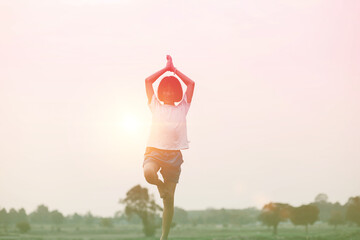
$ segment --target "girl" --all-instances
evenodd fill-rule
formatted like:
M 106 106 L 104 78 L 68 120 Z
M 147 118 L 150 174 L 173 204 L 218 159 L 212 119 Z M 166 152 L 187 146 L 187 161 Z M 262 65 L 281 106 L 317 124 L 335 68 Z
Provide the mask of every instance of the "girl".
M 148 99 L 148 105 L 152 113 L 152 123 L 150 135 L 148 140 L 143 162 L 144 176 L 148 183 L 156 185 L 164 205 L 162 223 L 162 233 L 161 240 L 167 240 L 174 212 L 174 194 L 179 178 L 183 161 L 182 155 L 180 150 L 189 148 L 187 139 L 186 116 L 189 109 L 193 94 L 195 83 L 173 66 L 172 59 L 168 54 L 166 67 L 150 76 L 145 81 L 146 91 Z M 154 95 L 153 84 L 162 74 L 168 71 L 175 73 L 187 86 L 184 96 L 180 82 L 176 77 L 172 76 L 164 77 L 161 81 L 158 88 L 158 98 Z M 159 179 L 157 173 L 160 169 L 164 182 Z M 174 102 L 180 102 L 177 106 Z

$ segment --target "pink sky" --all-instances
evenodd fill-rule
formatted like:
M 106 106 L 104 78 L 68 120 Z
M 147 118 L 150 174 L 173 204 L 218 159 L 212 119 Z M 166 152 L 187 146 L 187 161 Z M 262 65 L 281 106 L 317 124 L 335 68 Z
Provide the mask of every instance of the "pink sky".
M 145 183 L 141 167 L 151 116 L 146 104 L 144 78 L 165 66 L 165 54 L 172 54 L 175 66 L 195 81 L 196 85 L 192 106 L 188 115 L 188 133 L 191 148 L 183 152 L 184 162 L 175 204 L 186 209 L 203 209 L 209 207 L 242 208 L 252 206 L 260 207 L 269 201 L 286 202 L 295 205 L 311 202 L 317 194 L 323 192 L 329 195 L 329 200 L 344 203 L 351 196 L 359 195 L 360 183 L 360 69 L 360 3 L 356 1 L 290 1 L 286 0 L 226 1 L 32 1 L 2 0 L 0 6 L 0 207 L 25 207 L 28 212 L 33 211 L 37 205 L 43 203 L 66 214 L 75 212 L 84 213 L 89 210 L 96 214 L 109 215 L 122 208 L 117 202 L 133 186 L 140 183 L 155 193 L 155 188 Z M 138 121 L 137 130 L 130 132 L 123 128 L 123 119 L 130 116 Z

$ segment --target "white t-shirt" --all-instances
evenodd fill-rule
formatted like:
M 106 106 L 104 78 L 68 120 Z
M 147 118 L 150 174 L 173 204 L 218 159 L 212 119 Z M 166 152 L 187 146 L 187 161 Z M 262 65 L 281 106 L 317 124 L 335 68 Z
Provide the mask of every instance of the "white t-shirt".
M 189 142 L 187 138 L 186 116 L 190 106 L 190 103 L 187 102 L 186 93 L 180 103 L 176 106 L 161 104 L 157 98 L 154 93 L 151 101 L 148 105 L 152 113 L 152 123 L 150 135 L 147 143 L 147 147 L 151 147 L 168 150 L 172 150 L 189 149 Z

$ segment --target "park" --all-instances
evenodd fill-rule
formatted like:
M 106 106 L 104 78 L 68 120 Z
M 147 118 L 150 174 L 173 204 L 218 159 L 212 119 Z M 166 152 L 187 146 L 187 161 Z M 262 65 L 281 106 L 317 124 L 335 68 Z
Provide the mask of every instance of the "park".
M 360 1 L 354 0 L 49 0 L 0 0 L 0 240 L 222 240 L 360 240 L 360 27 Z

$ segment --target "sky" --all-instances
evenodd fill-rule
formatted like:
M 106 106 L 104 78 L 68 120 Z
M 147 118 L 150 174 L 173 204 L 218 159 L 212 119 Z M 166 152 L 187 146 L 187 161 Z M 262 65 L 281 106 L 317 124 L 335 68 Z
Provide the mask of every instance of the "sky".
M 327 193 L 331 202 L 346 203 L 349 197 L 360 195 L 360 14 L 360 2 L 353 0 L 271 0 L 208 1 L 122 0 L 49 0 L 0 0 L 0 208 L 25 208 L 29 214 L 42 204 L 66 214 L 91 212 L 96 215 L 111 216 L 125 207 L 118 202 L 130 188 L 138 184 L 149 189 L 159 204 L 160 200 L 155 187 L 145 182 L 142 170 L 143 157 L 150 129 L 151 113 L 148 108 L 144 82 L 146 77 L 166 66 L 166 54 L 172 55 L 174 66 L 196 82 L 193 100 L 187 116 L 188 136 L 191 148 L 183 151 L 184 161 L 180 178 L 175 195 L 175 205 L 188 210 L 212 208 L 232 208 L 261 207 L 270 201 L 288 203 L 295 206 L 312 202 L 318 193 Z

